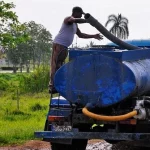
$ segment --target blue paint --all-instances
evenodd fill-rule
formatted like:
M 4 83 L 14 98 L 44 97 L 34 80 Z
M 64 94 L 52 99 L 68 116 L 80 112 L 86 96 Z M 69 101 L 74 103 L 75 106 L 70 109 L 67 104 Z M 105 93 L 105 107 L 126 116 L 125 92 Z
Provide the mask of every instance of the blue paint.
M 113 56 L 113 57 L 121 60 L 122 59 L 121 56 L 122 58 L 122 53 L 120 52 L 115 52 L 114 54 L 114 50 L 116 49 L 112 49 L 110 48 L 106 50 L 102 49 L 94 48 L 96 49 L 93 48 L 91 48 L 86 50 L 76 49 L 70 49 L 69 52 L 69 60 L 75 59 L 76 57 L 86 55 L 100 55 L 101 54 L 109 56 Z
M 63 96 L 69 101 L 74 103 L 78 102 L 84 106 L 88 103 L 92 103 L 100 107 L 104 107 L 112 105 L 120 102 L 126 98 L 130 96 L 134 96 L 138 93 L 139 95 L 150 91 L 150 49 L 145 50 L 121 51 L 114 51 L 114 49 L 103 50 L 101 49 L 91 49 L 87 50 L 70 50 L 70 57 L 73 60 L 66 64 L 57 71 L 55 77 L 55 86 L 59 93 Z M 78 99 L 80 96 L 80 102 Z
M 100 107 L 105 107 L 119 102 L 123 99 L 127 97 L 134 92 L 135 86 L 135 78 L 133 74 L 130 69 L 129 69 L 123 64 L 119 61 L 113 58 L 102 55 L 84 55 L 86 56 L 81 56 L 68 63 L 61 68 L 56 72 L 55 79 L 55 86 L 59 93 L 63 96 L 68 100 L 74 103 L 75 103 L 79 100 L 78 99 L 79 95 L 81 98 L 80 102 L 82 105 L 86 105 L 87 101 L 95 104 Z
M 102 55 L 100 54 L 112 57 L 121 61 L 133 61 L 137 60 L 136 61 L 140 59 L 150 59 L 150 47 L 149 49 L 135 50 L 123 51 L 121 50 L 115 51 L 115 49 L 109 49 L 106 51 L 102 49 L 95 49 L 81 50 L 77 50 L 71 49 L 69 52 L 69 59 L 71 60 L 76 58 L 80 56 L 87 55 Z
M 122 61 L 137 61 L 143 59 L 150 59 L 150 48 L 148 49 L 147 49 L 143 50 L 145 49 L 137 50 L 123 51 L 122 54 Z

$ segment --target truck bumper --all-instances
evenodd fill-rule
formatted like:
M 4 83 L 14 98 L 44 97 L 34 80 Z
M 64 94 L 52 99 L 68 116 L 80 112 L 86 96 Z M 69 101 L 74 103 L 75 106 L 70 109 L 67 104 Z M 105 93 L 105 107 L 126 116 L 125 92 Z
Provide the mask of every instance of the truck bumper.
M 51 140 L 58 139 L 96 139 L 113 140 L 119 140 L 117 141 L 124 140 L 132 141 L 135 140 L 150 140 L 150 133 L 117 133 L 101 132 L 63 132 L 47 131 L 39 131 L 35 132 L 35 137 L 40 138 L 46 138 L 50 140 L 53 139 Z

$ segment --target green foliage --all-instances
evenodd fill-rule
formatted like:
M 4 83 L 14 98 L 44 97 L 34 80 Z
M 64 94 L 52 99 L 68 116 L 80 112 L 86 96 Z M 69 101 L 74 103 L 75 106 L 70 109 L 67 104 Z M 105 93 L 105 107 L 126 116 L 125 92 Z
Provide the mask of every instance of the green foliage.
M 9 143 L 8 139 L 4 137 L 1 137 L 1 134 L 0 136 L 0 143 L 4 143 L 1 145 L 5 145 Z
M 20 44 L 18 43 L 16 47 L 10 47 L 6 52 L 8 60 L 10 60 L 13 64 L 14 66 L 19 65 L 22 67 L 22 65 L 26 65 L 28 69 L 30 67 L 30 63 L 34 63 L 33 64 L 34 67 L 36 63 L 38 66 L 42 64 L 49 64 L 50 55 L 51 55 L 52 40 L 52 36 L 49 31 L 47 31 L 45 27 L 43 25 L 35 23 L 34 21 L 30 21 L 29 23 L 24 23 L 24 32 L 19 33 L 12 30 L 11 33 L 12 33 L 17 37 L 21 35 L 26 36 L 28 39 L 28 41 L 23 43 L 23 40 Z
M 22 76 L 22 80 L 20 86 L 21 90 L 25 92 L 41 92 L 45 90 L 46 89 L 48 89 L 49 77 L 49 66 L 39 66 L 41 67 L 37 67 L 33 72 L 28 75 Z
M 15 110 L 11 113 L 14 115 L 25 115 L 25 113 L 19 110 Z
M 0 1 L 0 45 L 6 48 L 10 47 L 14 47 L 19 43 L 24 42 L 28 39 L 28 35 L 24 32 L 25 28 L 25 26 L 24 25 L 19 23 L 17 15 L 11 10 L 16 7 L 15 6 L 13 3 L 5 3 L 4 1 Z M 18 35 L 19 36 L 15 36 L 14 33 L 17 33 Z
M 11 99 L 14 100 L 19 100 L 19 97 L 17 93 L 13 93 Z
M 18 21 L 18 19 L 16 15 L 13 11 L 10 10 L 16 6 L 12 3 L 5 3 L 4 1 L 0 1 L 0 20 L 2 23 L 6 23 L 7 21 L 11 21 L 13 23 L 17 23 Z
M 17 92 L 17 88 L 19 91 L 19 87 L 21 80 L 22 74 L 15 74 L 17 75 L 13 74 L 0 74 L 0 90 L 5 91 L 13 92 Z M 12 96 L 12 99 L 16 99 L 16 95 L 14 93 Z
M 25 73 L 21 74 L 0 74 L 0 80 L 2 80 L 7 81 L 8 87 L 5 91 L 1 92 L 0 93 L 0 145 L 14 144 L 23 142 L 27 140 L 30 140 L 35 139 L 34 135 L 34 131 L 42 130 L 44 129 L 44 125 L 49 107 L 49 94 L 46 90 L 46 93 L 42 92 L 41 94 L 40 92 L 32 94 L 31 92 L 35 92 L 36 85 L 37 86 L 39 86 L 38 90 L 36 89 L 38 91 L 42 91 L 45 85 L 46 89 L 49 79 L 49 67 L 44 66 L 40 66 L 42 67 L 37 68 L 34 72 L 29 74 Z M 33 89 L 31 88 L 24 90 L 30 86 L 34 87 Z M 40 88 L 40 84 L 44 81 L 43 86 L 41 86 Z M 28 86 L 24 84 L 28 83 Z M 18 104 L 19 102 L 19 106 L 18 108 Z M 37 81 L 40 80 L 42 81 Z
M 22 74 L 17 74 L 7 73 L 3 73 L 5 74 L 0 74 L 0 78 L 4 79 L 8 81 L 14 80 L 12 81 L 18 81 L 21 75 Z
M 32 58 L 33 64 L 34 66 L 36 62 L 39 66 L 41 63 L 45 64 L 49 64 L 50 55 L 51 55 L 52 40 L 52 36 L 50 32 L 46 30 L 46 29 L 43 25 L 35 23 L 34 21 L 31 21 L 27 24 L 28 32 L 31 38 L 29 42 L 26 45 L 26 50 L 30 51 L 31 52 L 30 55 Z
M 6 115 L 3 116 L 3 120 L 8 121 L 17 121 L 17 119 L 20 120 L 26 120 L 32 118 L 31 112 L 30 114 L 29 114 L 25 112 L 15 109 L 16 110 L 9 111 L 9 114 L 7 111 Z
M 14 100 L 18 99 L 19 98 L 17 94 L 17 92 L 22 93 L 28 93 L 41 92 L 47 90 L 48 93 L 49 74 L 50 71 L 49 66 L 42 66 L 44 65 L 37 67 L 34 71 L 28 74 L 29 73 L 25 73 L 9 74 L 0 74 L 0 90 L 5 91 L 13 92 L 12 96 L 11 94 L 11 99 Z
M 40 105 L 42 104 L 36 103 L 35 105 L 31 106 L 31 110 L 33 111 L 37 111 L 44 110 L 48 107 L 44 106 Z
M 49 94 L 47 93 L 37 93 L 33 95 L 33 94 L 20 95 L 20 108 L 18 111 L 17 106 L 17 101 L 13 100 L 13 102 L 10 97 L 12 93 L 5 93 L 1 95 L 0 104 L 0 145 L 14 144 L 18 144 L 27 141 L 25 140 L 30 140 L 35 139 L 34 135 L 34 131 L 36 131 L 43 130 L 46 117 L 48 111 L 49 99 Z M 41 108 L 43 108 L 38 111 L 32 111 L 31 107 L 32 108 L 37 108 L 38 104 Z
M 5 91 L 8 87 L 8 85 L 7 80 L 0 78 L 0 90 Z

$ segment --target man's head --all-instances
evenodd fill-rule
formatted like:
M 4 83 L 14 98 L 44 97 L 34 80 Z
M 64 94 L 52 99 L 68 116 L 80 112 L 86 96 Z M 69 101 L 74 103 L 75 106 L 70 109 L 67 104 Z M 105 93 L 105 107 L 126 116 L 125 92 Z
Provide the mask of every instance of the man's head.
M 74 7 L 72 10 L 72 16 L 76 18 L 81 18 L 82 17 L 82 13 L 83 15 L 84 13 L 81 7 Z

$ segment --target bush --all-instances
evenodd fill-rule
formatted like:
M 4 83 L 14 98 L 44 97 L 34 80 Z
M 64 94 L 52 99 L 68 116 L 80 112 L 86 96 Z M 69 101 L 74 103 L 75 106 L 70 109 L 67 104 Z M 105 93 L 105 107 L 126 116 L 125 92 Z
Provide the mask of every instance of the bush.
M 1 75 L 0 73 L 0 78 L 4 79 L 8 81 L 18 81 L 20 77 L 21 75 L 22 77 L 22 72 L 21 74 L 19 73 L 15 74 L 11 73 L 2 73 Z
M 16 89 L 20 90 L 19 91 L 19 93 L 30 93 L 43 92 L 46 88 L 48 91 L 49 75 L 49 66 L 41 66 L 37 68 L 32 72 L 28 74 L 26 73 L 8 74 L 0 74 L 0 90 L 5 91 L 7 88 L 7 91 L 11 92 L 15 92 L 16 94 Z M 16 99 L 16 96 L 13 96 L 13 99 Z
M 38 103 L 34 104 L 36 105 L 31 106 L 31 110 L 33 111 L 46 110 L 47 107 L 45 106 L 43 106 Z
M 13 73 L 9 74 L 11 73 L 7 74 L 8 73 L 4 74 L 0 74 L 0 88 L 1 86 L 0 90 L 6 91 L 6 90 L 10 92 L 14 92 L 15 91 L 16 93 L 16 90 L 19 86 L 20 82 L 20 79 L 22 75 L 20 74 L 11 74 Z
M 5 79 L 0 78 L 0 90 L 5 91 L 6 91 L 6 90 L 9 86 L 9 85 Z
M 15 110 L 11 113 L 14 115 L 24 115 L 25 113 L 19 110 Z
M 34 72 L 33 72 L 28 75 L 23 75 L 21 81 L 20 80 L 20 85 L 21 89 L 25 92 L 41 92 L 45 90 L 46 89 L 48 89 L 49 77 L 49 66 L 40 66 L 40 67 L 35 69 Z

